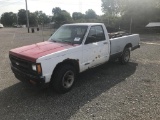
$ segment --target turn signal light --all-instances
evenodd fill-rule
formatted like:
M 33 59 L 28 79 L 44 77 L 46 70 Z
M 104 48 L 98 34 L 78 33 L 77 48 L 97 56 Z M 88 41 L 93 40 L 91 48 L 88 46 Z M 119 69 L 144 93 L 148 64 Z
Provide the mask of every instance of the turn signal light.
M 38 74 L 41 74 L 42 72 L 41 65 L 39 64 L 37 64 L 37 70 Z

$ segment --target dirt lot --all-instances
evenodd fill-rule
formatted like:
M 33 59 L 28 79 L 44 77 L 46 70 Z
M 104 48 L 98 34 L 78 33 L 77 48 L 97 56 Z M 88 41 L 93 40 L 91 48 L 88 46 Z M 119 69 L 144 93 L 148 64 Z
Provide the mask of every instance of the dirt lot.
M 121 65 L 117 63 L 107 63 L 97 68 L 90 70 L 79 75 L 77 82 L 75 86 L 72 91 L 63 95 L 56 94 L 51 88 L 49 88 L 42 90 L 29 86 L 18 81 L 14 76 L 10 69 L 8 55 L 8 51 L 13 48 L 34 43 L 44 41 L 40 31 L 35 33 L 27 33 L 27 29 L 17 28 L 5 28 L 0 30 L 0 90 L 0 120 L 11 120 L 15 119 L 18 120 L 29 119 L 27 120 L 35 119 L 39 120 L 41 119 L 64 120 L 68 119 L 75 120 L 85 120 L 89 119 L 106 120 L 160 120 L 160 36 L 158 35 L 143 35 L 141 36 L 142 40 L 141 48 L 134 51 L 131 56 L 131 62 L 127 65 Z M 50 34 L 50 31 L 46 32 L 45 30 L 44 35 L 45 35 L 44 40 L 48 38 Z

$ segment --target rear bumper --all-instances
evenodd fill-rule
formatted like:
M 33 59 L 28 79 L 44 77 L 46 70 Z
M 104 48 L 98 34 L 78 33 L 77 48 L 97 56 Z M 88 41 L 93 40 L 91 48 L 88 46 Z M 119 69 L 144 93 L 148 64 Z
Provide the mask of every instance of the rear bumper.
M 19 70 L 11 65 L 11 68 L 16 78 L 21 81 L 27 83 L 41 87 L 45 87 L 47 84 L 45 82 L 45 77 L 41 76 L 36 75 L 38 76 L 36 76 L 28 74 L 25 73 Z

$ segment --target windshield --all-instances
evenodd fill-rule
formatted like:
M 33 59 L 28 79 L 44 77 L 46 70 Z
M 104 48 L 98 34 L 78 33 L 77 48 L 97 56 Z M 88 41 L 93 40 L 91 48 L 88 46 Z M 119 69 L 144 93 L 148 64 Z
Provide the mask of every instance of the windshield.
M 68 43 L 77 44 L 81 44 L 84 36 L 87 30 L 88 26 L 80 26 L 71 25 L 67 26 L 63 26 L 58 29 L 57 32 L 56 32 L 50 37 L 49 41 L 56 42 L 61 42 L 66 43 L 64 42 Z

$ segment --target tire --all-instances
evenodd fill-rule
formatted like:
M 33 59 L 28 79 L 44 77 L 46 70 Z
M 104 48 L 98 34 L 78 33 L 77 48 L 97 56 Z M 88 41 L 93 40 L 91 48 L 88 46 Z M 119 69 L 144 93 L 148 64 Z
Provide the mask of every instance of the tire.
M 65 93 L 71 90 L 75 82 L 76 75 L 76 71 L 74 67 L 70 65 L 64 65 L 66 64 L 59 66 L 60 67 L 56 70 L 52 80 L 52 85 L 54 89 L 57 93 Z
M 119 60 L 120 60 L 120 63 L 123 64 L 123 65 L 128 63 L 130 59 L 130 49 L 129 48 L 125 48 L 122 55 Z

